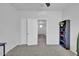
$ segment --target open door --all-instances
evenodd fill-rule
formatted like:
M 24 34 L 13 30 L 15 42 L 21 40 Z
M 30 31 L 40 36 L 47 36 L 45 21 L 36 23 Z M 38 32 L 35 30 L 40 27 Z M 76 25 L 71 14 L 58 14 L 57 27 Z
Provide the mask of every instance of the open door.
M 27 44 L 28 35 L 27 31 L 28 33 L 28 22 L 26 18 L 21 18 L 21 44 Z
M 37 19 L 28 19 L 28 45 L 37 45 Z
M 46 44 L 46 20 L 38 20 L 38 45 L 41 46 L 45 46 Z

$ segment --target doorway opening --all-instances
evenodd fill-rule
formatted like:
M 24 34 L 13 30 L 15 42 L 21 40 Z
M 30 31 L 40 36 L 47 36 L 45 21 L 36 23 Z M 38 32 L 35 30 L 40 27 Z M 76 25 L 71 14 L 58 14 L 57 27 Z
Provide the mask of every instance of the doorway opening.
M 38 20 L 38 45 L 41 46 L 45 46 L 46 44 L 46 20 Z

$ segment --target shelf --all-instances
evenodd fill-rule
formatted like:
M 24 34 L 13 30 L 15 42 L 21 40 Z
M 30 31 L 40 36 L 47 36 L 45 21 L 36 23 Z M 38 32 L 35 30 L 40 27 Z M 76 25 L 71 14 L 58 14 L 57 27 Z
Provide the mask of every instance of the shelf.
M 59 26 L 60 30 L 59 29 L 60 33 L 59 31 L 60 35 L 59 33 L 60 39 L 60 45 L 65 48 L 71 48 L 69 47 L 70 45 L 70 38 L 68 37 L 71 37 L 66 35 L 70 35 L 70 20 L 63 20 L 65 21 L 61 21 Z
M 60 42 L 65 43 L 64 40 L 60 40 Z
M 64 35 L 59 35 L 62 37 L 64 37 Z

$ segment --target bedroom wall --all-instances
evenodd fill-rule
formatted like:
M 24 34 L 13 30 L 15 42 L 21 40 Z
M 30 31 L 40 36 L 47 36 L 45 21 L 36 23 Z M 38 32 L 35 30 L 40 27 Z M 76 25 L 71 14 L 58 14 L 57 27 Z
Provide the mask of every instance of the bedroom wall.
M 11 4 L 3 3 L 1 4 L 0 2 L 0 42 L 7 42 L 5 52 L 6 50 L 6 53 L 11 49 L 15 47 L 15 46 L 19 44 L 20 36 L 20 24 L 17 11 L 15 10 L 16 9 L 11 6 L 9 5 Z M 1 56 L 3 52 L 2 51 L 2 47 L 0 47 L 0 54 Z

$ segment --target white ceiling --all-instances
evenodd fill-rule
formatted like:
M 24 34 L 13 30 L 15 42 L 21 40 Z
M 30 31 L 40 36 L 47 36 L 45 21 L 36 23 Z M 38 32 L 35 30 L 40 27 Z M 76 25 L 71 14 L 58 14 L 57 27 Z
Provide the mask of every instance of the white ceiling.
M 51 6 L 50 7 L 46 7 L 45 3 L 12 3 L 10 4 L 18 10 L 25 11 L 36 11 L 47 10 L 51 10 L 49 11 L 55 10 L 62 11 L 63 9 L 67 8 L 73 4 L 74 3 L 51 3 Z

